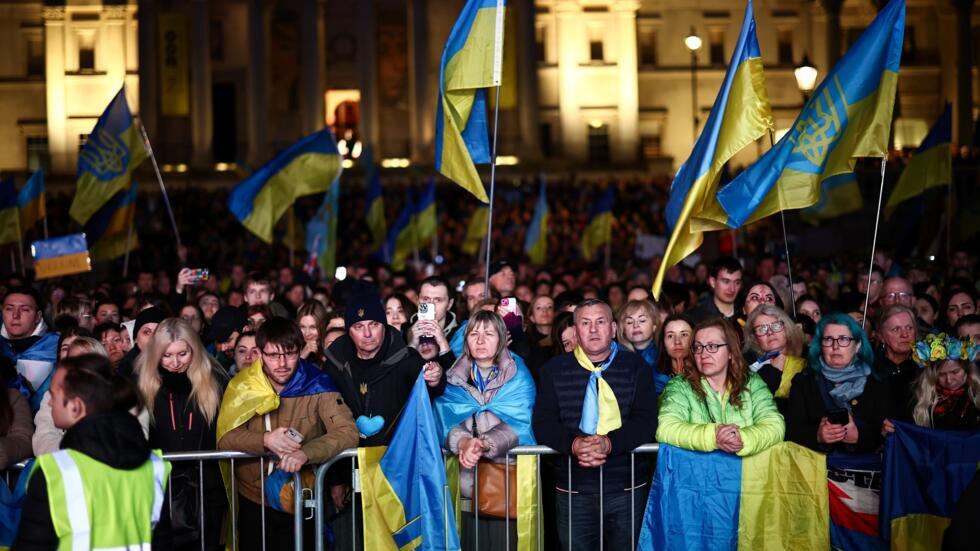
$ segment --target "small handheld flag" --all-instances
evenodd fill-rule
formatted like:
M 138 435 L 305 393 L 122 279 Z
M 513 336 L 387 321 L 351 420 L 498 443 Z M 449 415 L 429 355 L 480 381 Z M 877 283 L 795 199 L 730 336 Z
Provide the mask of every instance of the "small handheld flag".
M 84 233 L 80 233 L 44 240 L 32 242 L 31 249 L 37 279 L 43 279 L 91 271 L 91 263 L 88 253 L 86 237 Z

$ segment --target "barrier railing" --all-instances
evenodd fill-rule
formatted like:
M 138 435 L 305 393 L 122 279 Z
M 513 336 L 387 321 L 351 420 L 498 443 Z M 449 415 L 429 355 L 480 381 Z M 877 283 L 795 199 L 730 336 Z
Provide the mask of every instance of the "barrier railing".
M 312 504 L 314 510 L 316 551 L 326 551 L 324 532 L 326 521 L 325 508 L 325 497 L 328 493 L 325 487 L 327 471 L 336 463 L 345 459 L 351 459 L 351 478 L 354 482 L 355 496 L 357 488 L 357 448 L 351 448 L 340 453 L 329 461 L 318 466 L 316 472 Z M 635 459 L 637 454 L 656 454 L 659 450 L 659 444 L 651 443 L 639 446 L 630 453 L 630 507 L 631 551 L 635 551 L 636 539 L 631 536 L 637 533 L 636 504 L 636 490 L 643 485 L 637 485 Z M 520 446 L 513 448 L 505 454 L 505 460 L 508 465 L 518 455 L 537 455 L 537 487 L 541 490 L 541 455 L 561 455 L 556 451 L 546 446 Z M 604 549 L 603 533 L 604 493 L 604 467 L 599 466 L 599 551 Z M 473 549 L 479 550 L 479 509 L 476 505 L 479 498 L 478 485 L 474 484 L 473 497 L 474 536 Z M 356 499 L 352 499 L 350 504 L 352 536 L 351 549 L 357 549 L 357 514 Z M 568 492 L 568 541 L 572 542 L 572 492 Z M 542 549 L 543 515 L 537 514 L 536 534 L 538 539 L 538 549 Z M 510 504 L 510 470 L 505 468 L 505 502 Z M 512 519 L 506 517 L 505 525 L 506 550 L 510 551 L 510 534 Z M 568 488 L 572 488 L 572 457 L 568 462 Z M 478 475 L 479 463 L 474 469 L 474 481 Z M 541 505 L 539 498 L 539 514 Z

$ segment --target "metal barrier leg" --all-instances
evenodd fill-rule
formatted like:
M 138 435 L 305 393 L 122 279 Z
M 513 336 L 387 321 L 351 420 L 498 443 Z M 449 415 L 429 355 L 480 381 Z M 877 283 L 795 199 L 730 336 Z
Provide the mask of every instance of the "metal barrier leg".
M 352 525 L 352 547 L 351 551 L 357 551 L 357 495 L 360 488 L 358 468 L 358 463 L 356 458 L 353 458 L 351 463 L 352 467 L 352 488 L 351 501 L 350 505 L 351 509 Z
M 472 496 L 472 505 L 474 516 L 474 536 L 475 538 L 474 551 L 479 551 L 479 512 L 478 507 L 479 499 L 478 476 L 479 462 L 477 462 L 473 471 L 473 480 L 474 480 Z
M 571 551 L 572 543 L 572 509 L 573 505 L 572 496 L 572 456 L 567 456 L 568 474 L 568 483 L 567 485 L 568 495 L 568 549 Z
M 304 516 L 303 499 L 303 492 L 301 472 L 297 471 L 293 476 L 294 490 L 294 542 L 296 551 L 303 551 L 304 547 L 304 527 L 303 520 Z
M 604 468 L 602 464 L 599 467 L 599 547 L 600 551 L 603 551 L 604 547 L 604 499 L 603 476 Z
M 630 523 L 631 531 L 630 533 L 631 551 L 635 551 L 635 547 L 636 543 L 635 538 L 635 505 L 634 500 L 636 484 L 635 483 L 635 454 L 631 452 L 630 457 Z
M 198 460 L 199 474 L 199 514 L 200 532 L 199 534 L 201 551 L 205 551 L 205 534 L 204 495 L 204 477 L 203 473 L 204 467 L 204 460 Z
M 230 461 L 231 479 L 231 509 L 230 513 L 232 530 L 232 551 L 238 551 L 237 538 L 237 493 L 236 482 L 237 476 L 235 468 L 235 460 L 233 457 Z
M 510 500 L 510 456 L 509 453 L 505 455 L 505 508 L 507 512 L 505 516 L 505 531 L 506 551 L 510 551 L 510 540 L 509 536 L 510 532 L 510 518 L 509 514 L 510 512 L 509 508 Z
M 260 458 L 260 478 L 261 506 L 260 512 L 261 516 L 261 536 L 262 540 L 261 545 L 261 549 L 265 551 L 266 545 L 266 537 L 265 500 L 264 482 L 265 478 L 265 457 Z

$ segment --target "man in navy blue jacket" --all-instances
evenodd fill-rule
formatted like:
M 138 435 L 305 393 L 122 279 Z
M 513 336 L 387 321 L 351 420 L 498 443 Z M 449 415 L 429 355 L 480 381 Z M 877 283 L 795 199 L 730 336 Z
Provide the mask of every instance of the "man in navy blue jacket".
M 557 522 L 562 549 L 597 550 L 601 536 L 609 549 L 629 549 L 638 536 L 646 499 L 647 462 L 642 458 L 631 463 L 629 455 L 636 446 L 653 441 L 657 421 L 657 400 L 653 386 L 653 375 L 640 356 L 621 348 L 613 341 L 616 325 L 610 306 L 600 300 L 587 300 L 579 305 L 573 314 L 579 344 L 575 352 L 555 357 L 543 366 L 534 412 L 533 427 L 538 442 L 552 448 L 567 456 L 555 463 Z M 611 390 L 618 408 L 618 419 L 610 426 L 609 404 L 598 404 Z M 603 527 L 600 532 L 600 499 Z

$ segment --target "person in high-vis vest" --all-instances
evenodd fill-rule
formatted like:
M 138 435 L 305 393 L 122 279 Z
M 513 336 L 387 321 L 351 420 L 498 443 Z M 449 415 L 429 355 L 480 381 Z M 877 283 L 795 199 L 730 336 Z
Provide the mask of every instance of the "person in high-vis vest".
M 133 384 L 115 373 L 105 356 L 91 354 L 61 360 L 52 380 L 52 415 L 56 426 L 66 430 L 59 451 L 38 457 L 28 483 L 22 518 L 12 550 L 29 550 L 170 549 L 169 519 L 166 487 L 171 465 L 156 451 L 151 450 L 138 421 L 128 411 L 140 402 Z

